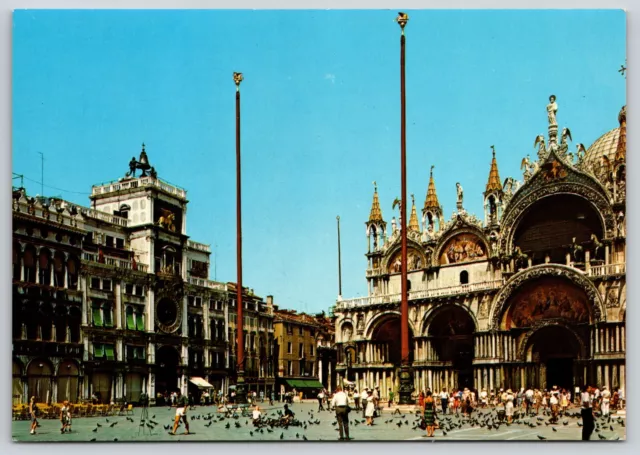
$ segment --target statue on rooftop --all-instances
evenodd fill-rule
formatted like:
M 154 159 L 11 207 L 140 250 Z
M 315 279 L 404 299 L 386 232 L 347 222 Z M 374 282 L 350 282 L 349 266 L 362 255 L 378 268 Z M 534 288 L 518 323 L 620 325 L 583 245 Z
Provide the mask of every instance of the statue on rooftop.
M 557 126 L 556 116 L 558 108 L 555 95 L 551 95 L 549 98 L 549 103 L 547 106 L 548 117 L 548 121 L 550 126 Z

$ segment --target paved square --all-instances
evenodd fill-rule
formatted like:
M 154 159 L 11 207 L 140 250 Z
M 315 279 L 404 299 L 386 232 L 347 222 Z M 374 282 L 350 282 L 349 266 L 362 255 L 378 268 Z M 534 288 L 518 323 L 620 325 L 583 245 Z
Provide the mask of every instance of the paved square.
M 261 433 L 252 425 L 250 416 L 219 421 L 215 418 L 209 421 L 202 418 L 210 413 L 218 417 L 215 407 L 199 407 L 188 412 L 190 429 L 194 434 L 188 436 L 182 435 L 184 427 L 179 428 L 176 436 L 168 435 L 168 428 L 173 422 L 176 410 L 165 407 L 153 407 L 148 410 L 150 419 L 157 423 L 152 430 L 140 426 L 141 409 L 135 409 L 132 416 L 74 418 L 72 434 L 60 434 L 60 422 L 56 420 L 40 420 L 40 427 L 35 435 L 29 435 L 30 421 L 12 421 L 12 435 L 14 441 L 44 442 L 53 441 L 77 441 L 86 442 L 94 439 L 99 442 L 114 441 L 130 442 L 135 441 L 168 441 L 172 442 L 187 441 L 304 441 L 303 436 L 309 441 L 335 441 L 338 437 L 335 413 L 317 412 L 317 402 L 307 402 L 291 405 L 297 419 L 306 423 L 306 427 L 274 428 L 271 433 L 265 428 Z M 410 415 L 394 415 L 386 410 L 375 422 L 374 427 L 368 427 L 363 424 L 364 419 L 361 412 L 352 411 L 350 415 L 350 435 L 357 441 L 404 441 L 489 440 L 538 440 L 540 436 L 550 440 L 581 440 L 581 419 L 577 410 L 572 410 L 572 416 L 562 419 L 555 425 L 548 424 L 548 417 L 540 415 L 541 421 L 534 417 L 519 420 L 510 426 L 504 424 L 490 430 L 475 423 L 448 416 L 440 416 L 441 425 L 445 429 L 436 430 L 434 439 L 423 437 L 424 431 L 414 429 L 416 418 Z M 610 423 L 598 418 L 599 431 L 593 433 L 592 440 L 625 440 L 624 416 L 613 416 Z M 496 412 L 480 410 L 474 413 L 474 420 L 485 421 L 489 412 L 493 415 L 492 421 L 497 423 Z M 275 417 L 277 411 L 282 409 L 282 403 L 275 403 L 273 407 L 264 406 L 267 415 Z M 524 422 L 531 424 L 534 428 L 527 426 Z M 230 422 L 230 429 L 225 427 Z M 237 429 L 236 422 L 241 426 Z

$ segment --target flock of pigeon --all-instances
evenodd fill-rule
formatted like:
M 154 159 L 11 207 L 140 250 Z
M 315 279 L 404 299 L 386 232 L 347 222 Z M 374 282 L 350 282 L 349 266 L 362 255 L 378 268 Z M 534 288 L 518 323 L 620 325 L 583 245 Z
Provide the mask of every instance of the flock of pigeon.
M 315 416 L 313 411 L 309 411 L 303 420 L 294 419 L 289 421 L 282 419 L 282 411 L 277 410 L 262 416 L 264 417 L 255 425 L 250 417 L 234 414 L 225 416 L 214 413 L 187 415 L 191 421 L 205 421 L 204 427 L 208 428 L 215 426 L 230 431 L 246 431 L 250 438 L 261 440 L 258 435 L 280 431 L 279 439 L 309 441 L 304 433 L 309 427 L 321 425 L 321 421 Z M 570 425 L 569 419 L 578 419 L 577 426 L 582 427 L 581 417 L 579 413 L 568 414 L 558 421 L 553 421 L 550 412 L 545 412 L 541 415 L 526 415 L 515 412 L 513 421 L 510 425 L 496 410 L 480 410 L 470 417 L 461 417 L 457 415 L 440 415 L 438 419 L 440 436 L 447 436 L 448 432 L 464 428 L 476 428 L 497 432 L 501 427 L 516 426 L 533 428 L 551 427 L 553 432 L 558 432 L 557 427 Z M 625 427 L 624 419 L 620 418 L 605 417 L 596 412 L 595 432 L 600 440 L 617 440 L 621 438 L 615 433 L 614 425 Z M 383 420 L 384 425 L 395 425 L 399 428 L 410 426 L 412 430 L 421 431 L 425 428 L 420 413 L 413 416 L 402 415 Z M 153 435 L 153 431 L 160 425 L 156 420 L 156 414 L 149 418 L 140 420 L 138 425 Z M 107 418 L 105 424 L 97 423 L 92 433 L 105 432 L 116 427 L 119 421 L 111 421 Z M 365 423 L 365 419 L 351 418 L 350 429 Z M 170 423 L 162 426 L 169 433 L 173 423 L 173 417 Z M 130 417 L 126 417 L 126 421 L 135 425 L 136 421 Z M 338 431 L 338 423 L 335 419 L 331 424 Z M 538 440 L 547 440 L 544 436 L 537 434 Z M 295 436 L 289 432 L 290 429 L 295 429 Z M 89 441 L 97 441 L 96 436 Z M 607 431 L 612 433 L 607 437 Z M 117 437 L 112 441 L 118 441 Z

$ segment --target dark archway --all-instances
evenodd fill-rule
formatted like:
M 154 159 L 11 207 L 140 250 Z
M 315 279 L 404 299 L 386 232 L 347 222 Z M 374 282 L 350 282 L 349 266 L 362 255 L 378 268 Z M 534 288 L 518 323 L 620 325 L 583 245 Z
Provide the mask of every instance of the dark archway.
M 603 238 L 602 220 L 592 205 L 582 197 L 568 194 L 560 194 L 541 199 L 528 208 L 525 214 L 518 223 L 514 237 L 514 247 L 518 247 L 532 259 L 533 265 L 545 263 L 545 256 L 549 255 L 550 263 L 566 264 L 567 246 L 572 244 L 575 237 L 577 244 L 588 242 L 593 233 L 599 239 Z
M 392 364 L 395 366 L 400 366 L 402 362 L 401 353 L 401 334 L 400 319 L 399 315 L 393 314 L 379 322 L 373 331 L 371 339 L 376 346 L 380 346 L 387 349 L 383 351 L 383 362 Z M 409 362 L 414 362 L 413 335 L 410 327 L 409 330 Z
M 428 332 L 433 347 L 440 361 L 451 362 L 453 368 L 458 374 L 458 388 L 473 387 L 473 361 L 474 347 L 473 334 L 475 330 L 475 324 L 473 319 L 466 310 L 458 306 L 453 305 L 442 309 L 433 317 L 429 325 Z
M 29 398 L 35 395 L 36 402 L 45 403 L 50 403 L 52 399 L 52 389 L 53 367 L 49 361 L 44 359 L 35 359 L 30 362 L 27 371 L 28 394 Z
M 161 346 L 156 353 L 156 364 L 157 368 L 156 373 L 156 392 L 160 393 L 170 392 L 178 390 L 178 382 L 180 363 L 180 356 L 176 348 L 169 346 Z
M 72 360 L 66 360 L 61 363 L 58 369 L 57 382 L 57 402 L 63 402 L 65 399 L 75 404 L 78 400 L 79 376 L 79 371 L 78 364 Z
M 580 358 L 581 346 L 579 341 L 574 333 L 566 327 L 558 325 L 550 325 L 538 329 L 528 340 L 526 356 L 528 361 L 538 365 L 539 375 L 536 386 L 547 388 L 555 386 L 569 390 L 573 390 L 574 382 L 575 361 Z

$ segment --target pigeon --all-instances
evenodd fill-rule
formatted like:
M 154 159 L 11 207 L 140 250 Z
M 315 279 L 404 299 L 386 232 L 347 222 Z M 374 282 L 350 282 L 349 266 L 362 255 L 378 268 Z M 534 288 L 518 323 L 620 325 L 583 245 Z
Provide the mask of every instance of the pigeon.
M 568 423 L 570 422 L 566 421 L 561 422 L 564 424 L 562 425 L 566 425 L 564 426 L 568 425 Z
M 91 442 L 95 442 L 96 440 L 96 438 L 94 438 L 89 441 Z
M 577 422 L 578 427 L 582 427 L 584 425 L 580 422 Z
M 170 427 L 170 425 L 165 425 L 164 428 L 166 430 L 168 430 Z
M 442 430 L 443 435 L 446 436 L 447 436 L 447 432 L 444 430 Z
M 250 436 L 253 436 L 253 432 L 251 430 L 250 432 Z
M 107 418 L 106 417 L 106 422 L 109 423 L 109 419 Z
M 155 413 L 152 417 L 152 419 L 155 419 L 156 417 Z
M 231 428 L 230 427 L 230 423 L 226 422 L 228 423 L 225 425 L 226 430 L 227 429 Z
M 118 441 L 118 438 L 114 438 L 113 441 L 116 442 Z
M 299 435 L 300 434 L 296 433 L 296 438 L 299 439 Z
M 117 423 L 118 422 L 116 422 L 114 422 L 109 425 L 112 429 Z
M 284 438 L 284 434 L 282 433 L 281 432 L 280 439 L 282 440 Z
M 543 436 L 539 435 L 537 435 L 538 439 L 541 440 L 546 440 L 547 438 Z
M 94 433 L 98 431 L 98 428 L 96 428 L 91 431 L 94 432 Z
M 96 423 L 97 425 L 97 427 L 101 427 L 102 425 L 100 423 Z
M 304 441 L 307 441 L 308 440 L 306 436 L 304 435 L 302 436 Z
M 554 427 L 552 427 L 553 432 L 557 432 L 557 429 Z
M 601 440 L 605 440 L 607 439 L 604 435 L 600 434 L 598 434 L 599 439 Z

